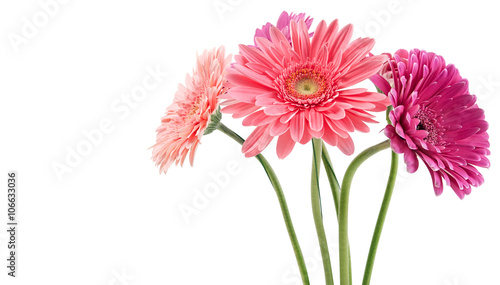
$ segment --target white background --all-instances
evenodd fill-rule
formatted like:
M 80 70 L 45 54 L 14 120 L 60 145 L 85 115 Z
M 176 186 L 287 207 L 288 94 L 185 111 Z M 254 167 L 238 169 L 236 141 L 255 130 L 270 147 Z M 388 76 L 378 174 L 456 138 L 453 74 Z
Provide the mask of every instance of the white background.
M 0 172 L 6 184 L 6 171 L 17 170 L 19 177 L 19 250 L 18 279 L 6 277 L 6 234 L 2 227 L 0 235 L 0 284 L 118 284 L 123 285 L 162 284 L 300 284 L 293 254 L 275 194 L 256 159 L 243 159 L 238 145 L 220 133 L 204 137 L 193 167 L 172 167 L 167 175 L 160 175 L 151 160 L 149 147 L 155 142 L 155 130 L 177 87 L 194 65 L 196 52 L 221 45 L 234 54 L 238 52 L 237 44 L 252 44 L 255 29 L 269 21 L 275 23 L 282 10 L 308 13 L 315 18 L 314 28 L 321 18 L 329 22 L 338 17 L 342 25 L 353 22 L 359 35 L 373 36 L 377 41 L 373 53 L 392 52 L 399 48 L 420 48 L 443 55 L 448 62 L 455 64 L 470 81 L 471 91 L 476 93 L 490 123 L 492 168 L 482 171 L 487 182 L 462 201 L 447 187 L 441 197 L 434 196 L 430 176 L 423 166 L 416 174 L 408 175 L 402 166 L 380 244 L 371 284 L 450 285 L 500 284 L 498 273 L 500 262 L 498 138 L 500 75 L 499 70 L 498 9 L 488 1 L 437 1 L 433 0 L 319 1 L 208 0 L 204 1 L 71 1 L 51 7 L 52 14 L 45 19 L 42 1 L 2 1 L 0 5 L 0 117 L 1 127 Z M 312 284 L 324 284 L 310 205 L 311 145 L 298 145 L 286 160 L 278 160 L 272 143 L 264 152 L 280 177 L 309 268 Z M 350 236 L 355 284 L 360 284 L 367 252 L 388 172 L 389 150 L 377 155 L 360 169 L 352 189 L 350 213 Z M 59 179 L 52 168 L 55 163 L 64 164 L 69 151 L 88 141 L 83 132 L 97 129 L 102 120 L 110 121 L 112 129 Z M 229 185 L 218 186 L 219 193 L 206 201 L 195 215 L 184 218 L 178 207 L 192 206 L 198 191 L 215 185 L 210 173 L 218 173 L 234 166 L 239 172 L 231 175 Z M 322 191 L 325 223 L 338 285 L 337 230 L 332 198 L 323 172 Z M 148 67 L 170 73 L 125 113 L 123 100 L 148 77 Z M 385 139 L 378 124 L 371 127 L 371 134 L 355 134 L 356 153 Z M 340 177 L 351 158 L 330 147 L 330 153 Z M 223 121 L 245 137 L 252 130 L 241 126 L 241 122 L 225 116 Z M 6 185 L 0 196 L 0 221 L 6 223 Z M 39 26 L 24 38 L 25 19 Z M 25 39 L 18 47 L 10 41 L 14 34 Z M 123 107 L 118 113 L 113 107 Z

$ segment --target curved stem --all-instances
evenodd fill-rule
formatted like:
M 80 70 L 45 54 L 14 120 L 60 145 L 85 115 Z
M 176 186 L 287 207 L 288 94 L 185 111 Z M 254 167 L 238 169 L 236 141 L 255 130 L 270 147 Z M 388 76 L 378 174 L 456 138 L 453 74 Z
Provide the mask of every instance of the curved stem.
M 339 210 L 340 190 L 340 186 L 334 171 L 332 163 L 328 152 L 325 144 L 323 141 L 322 148 L 322 158 L 323 164 L 325 168 L 329 182 L 333 197 L 337 218 L 338 219 Z M 352 273 L 350 257 L 350 248 L 349 250 L 349 284 L 352 284 Z
M 382 150 L 390 147 L 389 139 L 363 151 L 353 160 L 347 169 L 343 179 L 340 196 L 339 213 L 339 247 L 340 269 L 340 275 L 341 285 L 349 285 L 349 253 L 348 230 L 348 214 L 349 194 L 353 178 L 356 171 L 363 162 L 373 155 Z
M 262 165 L 277 195 L 287 230 L 295 255 L 301 276 L 303 284 L 305 285 L 309 285 L 309 279 L 305 262 L 294 228 L 288 208 L 286 200 L 280 184 L 278 179 L 274 171 L 271 166 L 262 154 L 258 154 L 256 158 Z M 245 140 L 221 123 L 218 123 L 217 129 L 230 137 L 237 142 L 242 145 Z
M 315 224 L 321 252 L 323 263 L 325 278 L 327 285 L 333 285 L 333 275 L 330 258 L 327 240 L 324 228 L 321 210 L 321 205 L 319 189 L 319 173 L 321 165 L 322 141 L 321 139 L 312 138 L 313 150 L 313 158 L 311 180 L 311 198 L 313 214 Z
M 376 225 L 372 239 L 368 257 L 367 260 L 363 280 L 363 285 L 369 285 L 370 283 L 373 268 L 378 245 L 381 235 L 385 220 L 388 210 L 396 180 L 398 168 L 398 154 L 393 151 L 391 153 L 391 165 L 389 178 L 387 183 L 386 190 L 381 207 Z

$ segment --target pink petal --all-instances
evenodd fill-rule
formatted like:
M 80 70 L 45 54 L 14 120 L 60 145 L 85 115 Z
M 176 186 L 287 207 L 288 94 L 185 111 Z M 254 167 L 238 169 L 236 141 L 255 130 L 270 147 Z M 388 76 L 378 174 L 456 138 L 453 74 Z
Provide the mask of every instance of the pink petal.
M 293 149 L 295 144 L 295 141 L 291 138 L 290 131 L 286 131 L 283 135 L 279 136 L 277 143 L 277 154 L 278 158 L 283 159 L 289 155 Z
M 292 139 L 296 142 L 300 142 L 304 133 L 305 123 L 304 112 L 298 112 L 292 119 L 290 122 L 290 132 Z
M 311 129 L 317 131 L 321 130 L 323 127 L 323 115 L 320 113 L 315 111 L 314 109 L 310 109 L 309 116 L 308 121 L 309 119 L 309 124 Z
M 345 154 L 348 155 L 352 155 L 354 152 L 354 144 L 351 137 L 349 135 L 346 139 L 340 138 L 338 138 L 338 146 L 341 151 Z

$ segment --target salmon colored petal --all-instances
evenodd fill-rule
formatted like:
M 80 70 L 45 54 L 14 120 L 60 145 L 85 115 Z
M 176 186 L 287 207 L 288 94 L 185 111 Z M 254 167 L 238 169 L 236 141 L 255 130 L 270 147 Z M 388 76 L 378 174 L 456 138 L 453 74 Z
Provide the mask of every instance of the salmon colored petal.
M 168 106 L 165 114 L 161 120 L 161 124 L 157 129 L 156 143 L 152 147 L 152 159 L 159 168 L 161 173 L 166 173 L 169 167 L 173 164 L 182 166 L 185 160 L 189 155 L 189 163 L 193 165 L 195 154 L 201 138 L 209 122 L 211 116 L 219 107 L 218 101 L 220 96 L 226 92 L 224 84 L 226 80 L 226 68 L 230 65 L 231 57 L 226 57 L 224 47 L 217 49 L 205 50 L 202 55 L 198 56 L 196 66 L 192 76 L 187 74 L 185 86 L 179 85 L 172 104 Z M 233 100 L 234 106 L 228 107 L 230 111 L 240 112 L 252 107 Z

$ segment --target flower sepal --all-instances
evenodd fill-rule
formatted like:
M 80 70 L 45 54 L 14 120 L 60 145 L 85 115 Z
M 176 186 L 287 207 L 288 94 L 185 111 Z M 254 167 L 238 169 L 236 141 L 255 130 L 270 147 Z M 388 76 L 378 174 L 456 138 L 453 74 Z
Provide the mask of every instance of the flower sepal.
M 211 115 L 209 124 L 208 125 L 203 134 L 203 135 L 207 135 L 212 133 L 212 132 L 216 130 L 219 125 L 222 118 L 222 115 L 220 111 L 220 107 L 218 107 L 216 111 Z

